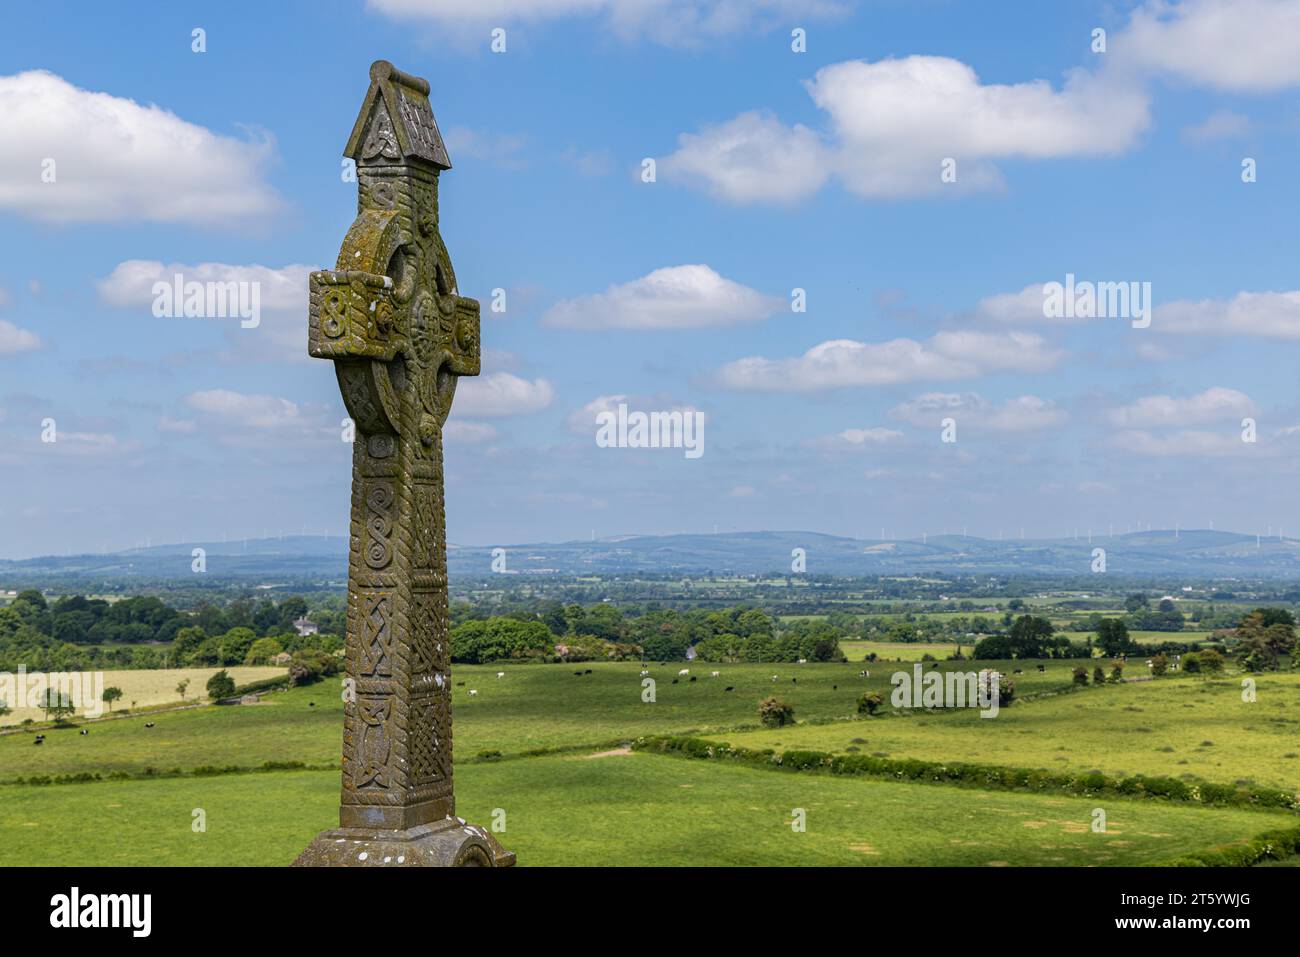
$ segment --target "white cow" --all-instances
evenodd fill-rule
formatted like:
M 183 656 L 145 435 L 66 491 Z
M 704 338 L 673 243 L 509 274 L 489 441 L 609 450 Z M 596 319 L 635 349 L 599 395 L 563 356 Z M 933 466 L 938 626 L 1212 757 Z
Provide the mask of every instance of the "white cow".
M 478 694 L 477 690 L 473 689 L 472 689 L 467 693 L 471 696 L 475 696 Z
M 718 671 L 712 671 L 710 675 L 710 677 L 715 678 L 720 676 L 720 672 Z
M 682 669 L 677 673 L 681 676 L 685 676 L 689 674 L 689 669 Z

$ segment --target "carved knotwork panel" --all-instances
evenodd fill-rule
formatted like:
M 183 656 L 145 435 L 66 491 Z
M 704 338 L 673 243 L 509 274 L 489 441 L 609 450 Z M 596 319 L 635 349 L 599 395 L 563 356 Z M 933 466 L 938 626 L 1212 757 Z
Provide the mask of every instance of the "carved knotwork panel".
M 392 539 L 394 517 L 393 510 L 395 495 L 393 483 L 386 481 L 375 481 L 368 484 L 365 494 L 365 521 L 366 537 L 363 550 L 365 562 L 369 568 L 379 570 L 388 567 L 393 558 L 393 546 Z
M 392 698 L 388 695 L 364 695 L 357 698 L 359 730 L 359 742 L 353 768 L 353 785 L 357 790 L 374 789 L 386 789 L 390 786 L 391 776 L 390 764 L 393 750 L 392 717 Z
M 393 601 L 392 595 L 386 592 L 362 594 L 362 606 L 361 625 L 363 639 L 361 643 L 358 670 L 360 676 L 385 678 L 392 676 L 391 646 L 393 635 L 391 618 Z
M 449 693 L 438 692 L 414 698 L 411 704 L 412 718 L 408 735 L 408 749 L 411 784 L 415 786 L 434 784 L 451 779 L 451 730 Z

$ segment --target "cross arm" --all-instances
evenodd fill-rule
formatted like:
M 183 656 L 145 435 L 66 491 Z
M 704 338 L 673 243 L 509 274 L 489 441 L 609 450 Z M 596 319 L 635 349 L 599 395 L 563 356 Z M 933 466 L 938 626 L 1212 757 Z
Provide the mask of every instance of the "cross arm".
M 392 360 L 402 344 L 400 335 L 394 325 L 393 283 L 389 277 L 358 270 L 313 271 L 309 280 L 309 354 L 315 358 Z M 474 337 L 477 343 L 477 324 Z

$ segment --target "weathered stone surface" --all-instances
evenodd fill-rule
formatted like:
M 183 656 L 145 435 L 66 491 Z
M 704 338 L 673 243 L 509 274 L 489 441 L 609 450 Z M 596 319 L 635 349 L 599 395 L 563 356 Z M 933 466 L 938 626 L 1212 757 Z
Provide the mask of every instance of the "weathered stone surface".
M 428 100 L 429 84 L 379 61 L 371 66 L 371 83 L 345 151 L 357 163 L 358 215 L 343 241 L 335 269 L 310 275 L 309 354 L 333 361 L 343 398 L 355 426 L 349 566 L 341 828 L 318 836 L 296 863 L 300 865 L 427 864 L 512 864 L 515 860 L 486 831 L 456 819 L 453 790 L 450 655 L 447 592 L 442 433 L 459 376 L 480 373 L 479 302 L 459 295 L 450 259 L 438 229 L 438 175 L 451 166 Z

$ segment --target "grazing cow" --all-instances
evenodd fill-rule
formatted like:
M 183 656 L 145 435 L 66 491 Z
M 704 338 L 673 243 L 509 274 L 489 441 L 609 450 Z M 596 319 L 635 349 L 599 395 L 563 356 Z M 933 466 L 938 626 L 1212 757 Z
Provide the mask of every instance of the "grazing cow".
M 43 744 L 43 738 L 38 737 L 34 740 L 34 744 L 39 746 Z
M 1021 674 L 1023 669 L 1017 668 L 1013 670 L 1014 675 L 1015 674 Z
M 689 681 L 693 683 L 693 682 L 697 681 L 697 676 L 691 676 L 689 680 Z
M 315 707 L 315 705 L 314 701 L 309 701 L 308 706 L 311 707 Z
M 713 671 L 710 673 L 710 677 L 715 678 L 720 676 L 720 672 L 718 671 Z
M 802 658 L 797 660 L 798 665 L 803 665 L 807 663 L 807 660 Z
M 470 689 L 468 693 L 471 696 L 476 696 L 478 693 L 476 689 Z
M 1036 666 L 1039 673 L 1045 673 L 1045 665 L 1040 664 Z
M 592 669 L 586 669 L 583 674 L 592 674 Z
M 582 676 L 583 672 L 581 671 L 575 671 L 572 673 L 576 676 Z
M 833 685 L 832 688 L 833 692 L 835 690 L 837 690 L 837 685 Z
M 153 722 L 149 722 L 145 724 L 145 728 L 150 728 L 150 729 L 155 727 L 155 723 Z
M 82 736 L 87 736 L 89 733 L 88 729 L 83 729 L 78 733 Z
M 506 673 L 502 672 L 497 672 L 495 676 L 499 679 L 504 677 Z
M 463 687 L 465 684 L 464 680 L 459 682 L 457 682 L 457 686 Z
M 689 669 L 682 669 L 677 673 L 681 676 L 685 676 L 689 674 Z
M 771 681 L 775 682 L 778 680 L 778 676 L 774 673 L 771 677 Z
M 729 686 L 724 689 L 725 692 L 730 692 L 734 690 L 734 686 Z
M 677 678 L 673 678 L 671 684 L 675 685 L 679 683 L 679 679 Z
M 791 681 L 793 682 L 791 683 L 797 683 L 797 679 L 796 677 L 792 677 Z
M 640 676 L 643 677 L 648 676 L 649 672 L 648 669 L 642 669 L 640 672 Z
M 870 671 L 864 670 L 859 673 L 859 677 L 866 678 L 870 678 Z

